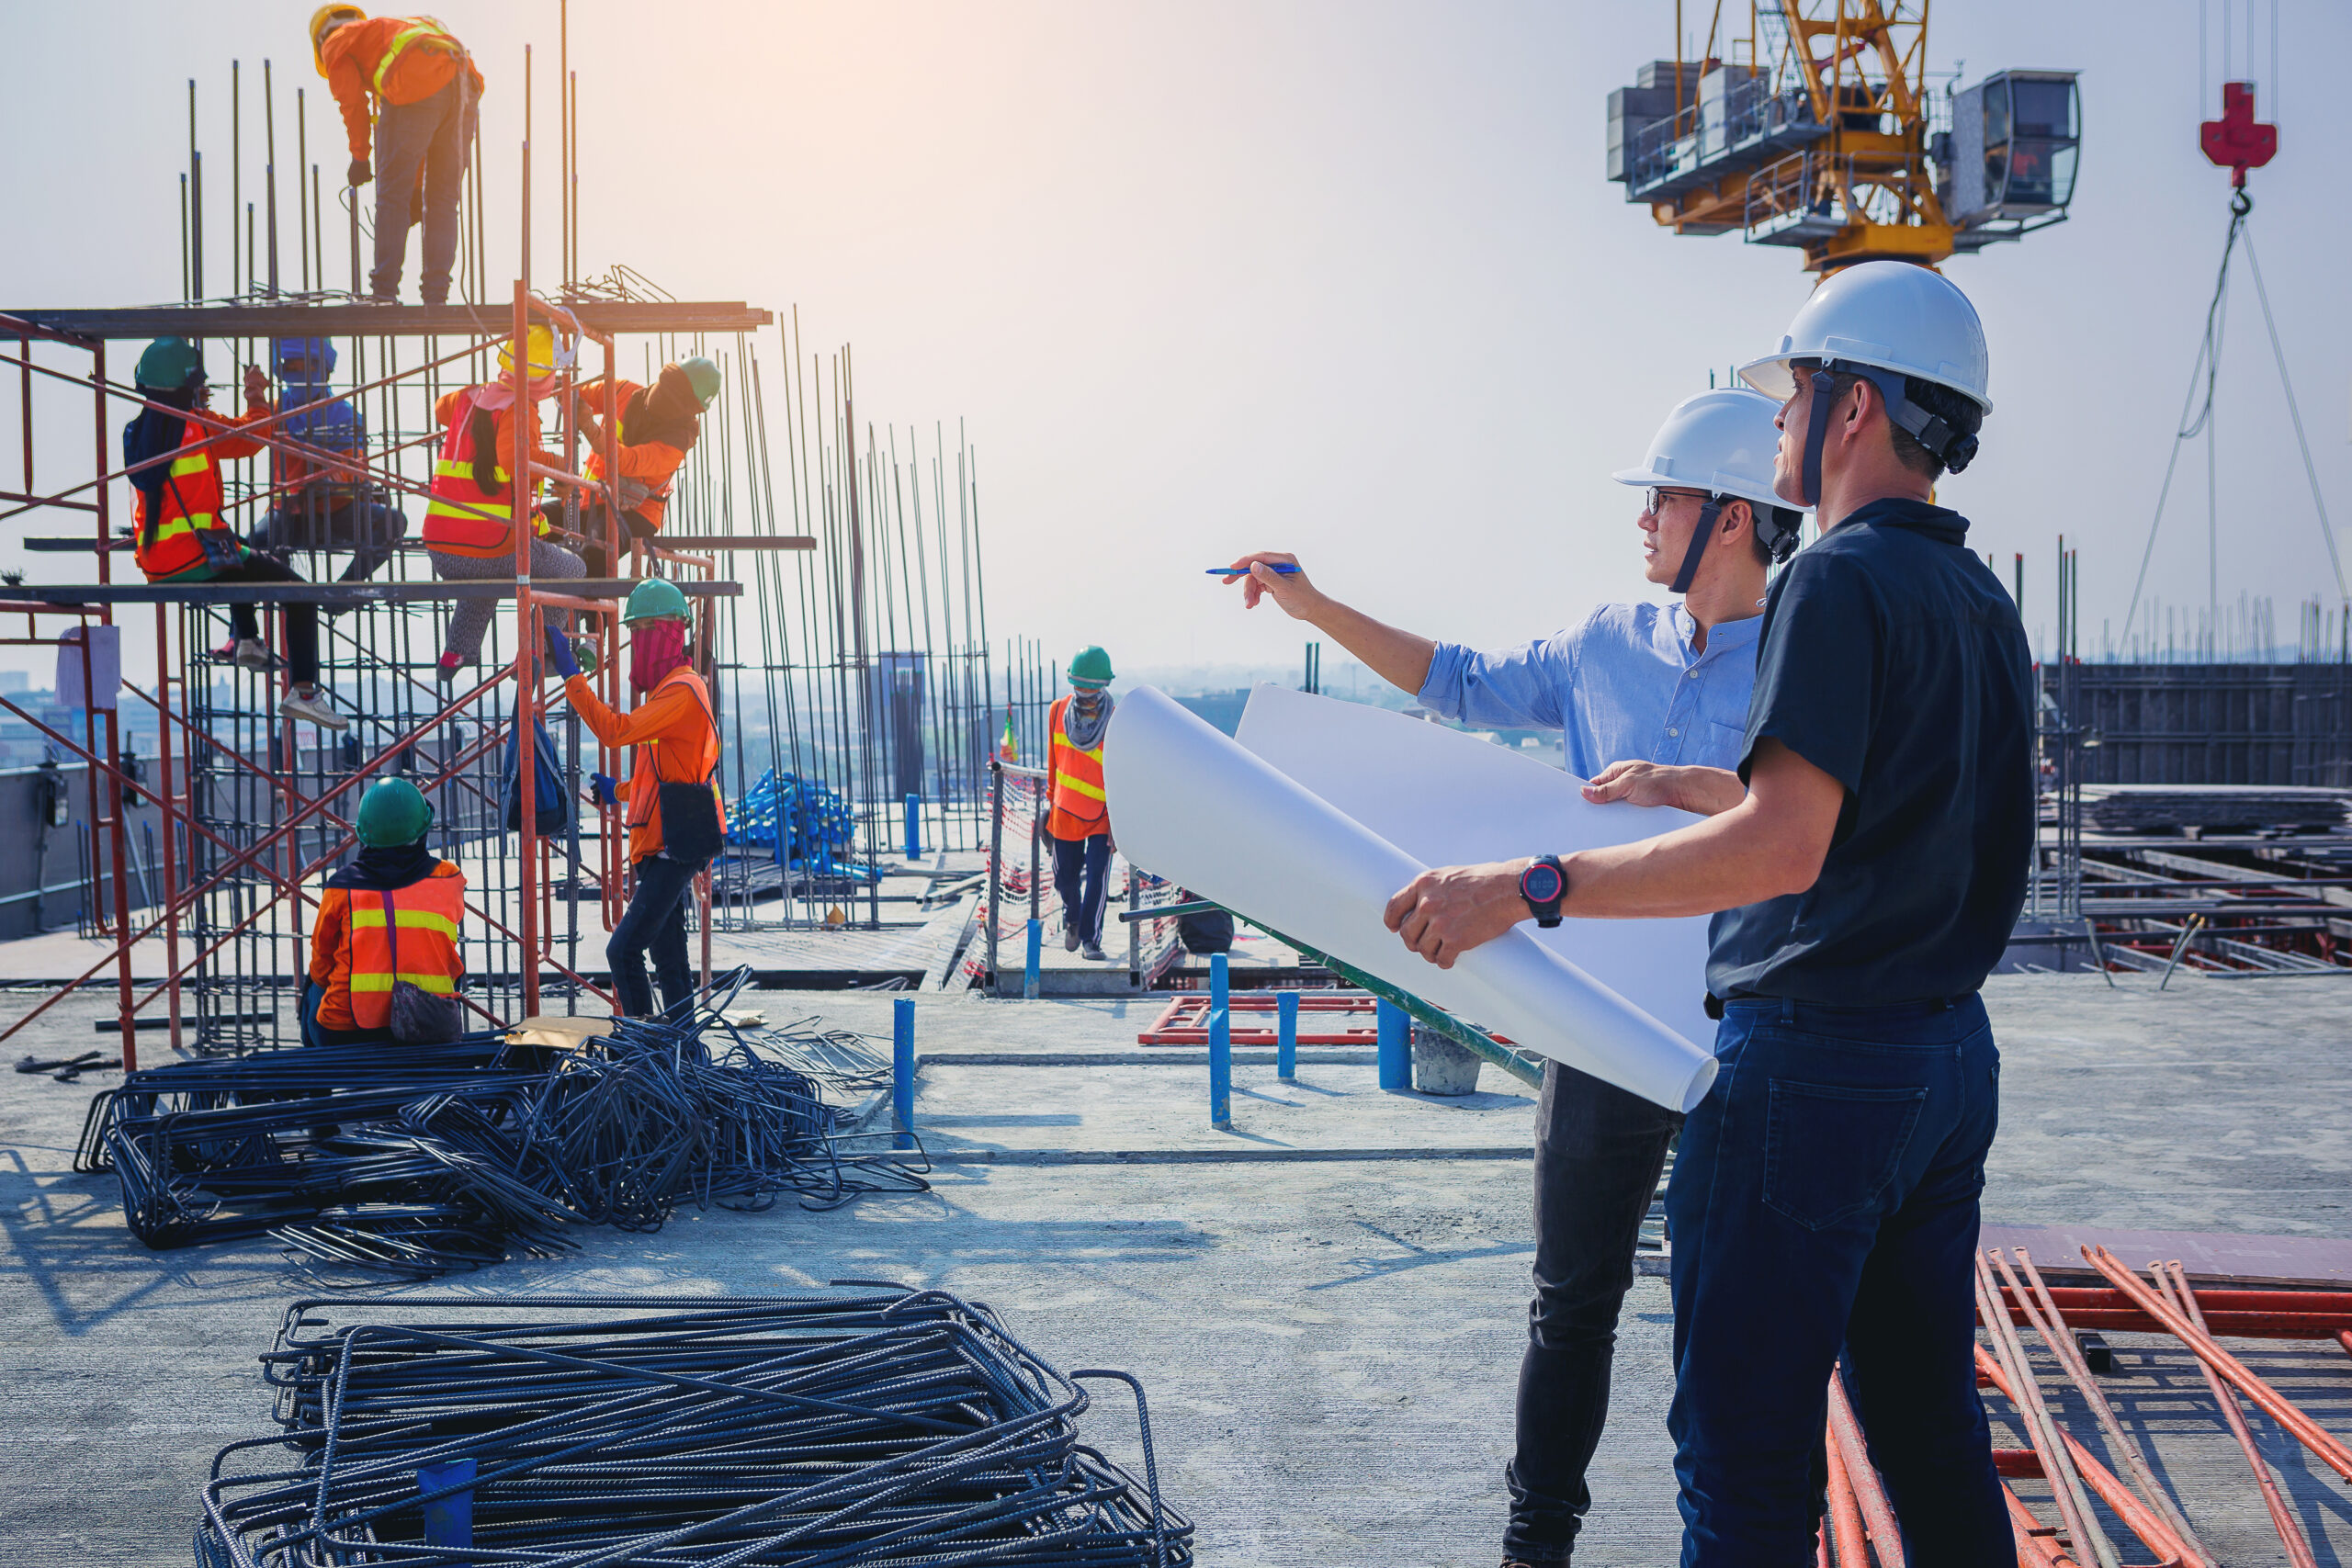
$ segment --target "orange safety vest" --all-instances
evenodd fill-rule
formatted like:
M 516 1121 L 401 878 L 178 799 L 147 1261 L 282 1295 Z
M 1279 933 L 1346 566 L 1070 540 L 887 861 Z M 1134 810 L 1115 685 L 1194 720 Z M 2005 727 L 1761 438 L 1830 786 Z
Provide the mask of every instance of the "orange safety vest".
M 389 75 L 405 51 L 413 45 L 423 44 L 431 49 L 464 57 L 466 51 L 435 17 L 421 16 L 406 19 L 406 23 L 384 47 L 369 85 L 371 92 L 379 99 L 385 95 Z
M 391 992 L 396 980 L 405 980 L 436 995 L 452 996 L 464 969 L 458 944 L 466 884 L 458 867 L 445 860 L 424 880 L 389 893 L 366 889 L 350 889 L 348 1005 L 357 1029 L 379 1030 L 390 1026 Z M 399 966 L 393 969 L 393 930 L 398 931 Z M 397 923 L 388 928 L 387 909 Z
M 676 470 L 684 465 L 684 454 L 678 453 L 678 462 L 657 480 L 623 474 L 620 486 L 642 486 L 647 493 L 634 504 L 624 503 L 622 511 L 639 513 L 657 533 L 662 526 L 674 486 Z M 615 427 L 616 444 L 619 447 L 617 425 L 629 400 L 645 389 L 641 385 L 617 378 L 610 384 L 603 412 Z M 601 482 L 605 479 L 602 446 L 591 445 L 582 468 L 585 478 Z M 639 446 L 658 446 L 668 451 L 677 451 L 664 443 L 640 443 Z
M 238 549 L 233 531 L 222 516 L 223 485 L 212 448 L 207 446 L 193 451 L 183 451 L 170 459 L 166 479 L 158 495 L 157 517 L 147 518 L 145 495 L 136 493 L 135 562 L 152 582 L 175 579 L 200 569 L 229 564 L 237 558 Z M 207 550 L 207 536 L 213 536 L 212 551 Z
M 1064 718 L 1070 698 L 1066 696 L 1054 702 L 1049 712 L 1049 752 L 1053 784 L 1046 829 L 1050 836 L 1069 842 L 1108 831 L 1107 803 L 1102 765 L 1102 749 L 1100 739 L 1093 748 L 1082 750 L 1071 743 L 1064 730 Z
M 627 824 L 631 829 L 631 863 L 658 852 L 666 841 L 662 837 L 660 812 L 660 793 L 662 783 L 709 783 L 722 832 L 726 823 L 724 805 L 714 776 L 722 749 L 707 682 L 689 666 L 683 665 L 667 675 L 647 694 L 648 700 L 674 682 L 690 687 L 707 721 L 699 732 L 699 745 L 673 739 L 666 745 L 659 738 L 639 742 L 629 782 L 630 800 Z M 664 769 L 664 753 L 674 759 Z
M 482 455 L 492 464 L 492 488 L 484 489 L 475 479 L 472 426 L 480 386 L 460 391 L 435 466 L 423 533 L 424 541 L 432 550 L 483 558 L 513 554 L 512 509 L 512 476 L 497 463 L 495 449 Z

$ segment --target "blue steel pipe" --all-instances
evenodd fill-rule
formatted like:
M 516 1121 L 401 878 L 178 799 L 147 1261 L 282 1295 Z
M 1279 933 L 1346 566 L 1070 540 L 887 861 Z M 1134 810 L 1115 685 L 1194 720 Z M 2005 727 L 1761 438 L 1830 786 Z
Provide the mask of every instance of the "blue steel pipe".
M 892 1098 L 896 1148 L 906 1149 L 913 1147 L 913 1107 L 916 1070 L 914 1053 L 914 999 L 909 996 L 894 999 L 893 1019 Z
M 1411 1089 L 1410 1017 L 1405 1010 L 1383 998 L 1376 1003 L 1378 1084 L 1383 1090 L 1406 1091 Z
M 1033 917 L 1026 923 L 1026 953 L 1024 966 L 1023 996 L 1024 999 L 1033 1000 L 1038 997 L 1042 946 L 1042 921 Z
M 1209 1027 L 1210 1103 L 1212 1125 L 1219 1130 L 1230 1130 L 1231 1047 L 1229 995 L 1227 954 L 1211 955 L 1211 1007 Z
M 1300 996 L 1296 991 L 1285 990 L 1277 995 L 1278 1027 L 1277 1055 L 1278 1078 L 1292 1082 L 1296 1077 L 1296 1055 Z
M 906 859 L 912 861 L 921 858 L 922 852 L 921 829 L 921 796 L 910 793 L 904 795 L 904 854 Z

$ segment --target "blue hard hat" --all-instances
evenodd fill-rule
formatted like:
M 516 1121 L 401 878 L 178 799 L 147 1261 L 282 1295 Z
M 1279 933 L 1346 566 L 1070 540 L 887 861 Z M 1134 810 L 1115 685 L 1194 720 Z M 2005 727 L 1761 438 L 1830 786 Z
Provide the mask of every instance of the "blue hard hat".
M 280 338 L 273 342 L 273 355 L 280 379 L 304 381 L 322 380 L 334 369 L 338 358 L 331 339 L 313 337 Z M 302 370 L 290 369 L 288 365 L 301 365 Z

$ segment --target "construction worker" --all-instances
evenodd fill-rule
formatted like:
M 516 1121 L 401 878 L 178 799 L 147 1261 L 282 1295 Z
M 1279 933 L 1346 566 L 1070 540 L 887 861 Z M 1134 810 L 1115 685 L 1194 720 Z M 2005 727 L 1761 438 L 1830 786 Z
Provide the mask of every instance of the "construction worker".
M 1756 682 L 1736 772 L 1629 774 L 1619 797 L 1689 807 L 1709 820 L 1630 845 L 1426 873 L 1394 897 L 1386 917 L 1411 948 L 1441 965 L 1527 918 L 1652 918 L 1716 911 L 1706 986 L 1721 1009 L 1714 1086 L 1686 1122 L 1668 1192 L 1677 1390 L 1671 1409 L 1688 1568 L 1792 1568 L 1814 1561 L 1826 1383 L 1841 1366 L 1916 1568 L 2008 1563 L 2016 1554 L 1975 1384 L 1973 1292 L 1979 1193 L 1997 1117 L 1998 1055 L 1977 989 L 2008 942 L 2023 900 L 2035 827 L 2030 654 L 2014 604 L 1966 541 L 1967 520 L 1930 502 L 1938 479 L 1972 461 L 1987 400 L 1985 340 L 1975 310 L 1954 284 L 1922 266 L 1872 261 L 1832 274 L 1799 310 L 1776 352 L 1742 368 L 1747 382 L 1783 400 L 1775 484 L 1783 499 L 1815 502 L 1823 533 L 1770 586 Z
M 443 581 L 505 581 L 514 576 L 512 490 L 518 461 L 511 341 L 499 349 L 500 379 L 446 393 L 435 404 L 435 418 L 447 432 L 437 458 L 423 533 L 435 574 Z M 453 682 L 460 670 L 476 662 L 497 602 L 486 598 L 460 600 L 452 613 L 435 672 L 440 681 Z M 585 574 L 582 558 L 547 537 L 551 526 L 544 515 L 528 511 L 536 530 L 528 554 L 533 580 L 578 579 Z M 535 400 L 551 393 L 556 373 L 554 337 L 546 327 L 534 325 L 526 343 Z M 530 460 L 560 468 L 562 458 L 540 446 L 535 400 Z M 527 493 L 537 496 L 537 480 L 526 480 Z M 558 617 L 568 631 L 569 613 Z
M 724 829 L 724 811 L 714 779 L 722 746 L 707 686 L 692 663 L 687 639 L 690 610 L 684 592 L 666 580 L 650 579 L 636 584 L 624 606 L 623 622 L 630 630 L 629 685 L 642 699 L 628 714 L 616 713 L 594 694 L 565 637 L 549 632 L 549 662 L 565 679 L 565 692 L 574 710 L 605 746 L 637 748 L 628 785 L 628 851 L 636 888 L 606 946 L 620 1015 L 643 1019 L 655 1011 L 643 961 L 650 952 L 665 1010 L 675 1010 L 695 992 L 685 941 L 685 904 L 689 887 L 715 854 Z
M 347 549 L 353 558 L 336 581 L 346 582 L 365 581 L 388 561 L 408 527 L 405 515 L 390 504 L 384 491 L 355 476 L 324 466 L 282 446 L 272 449 L 273 504 L 249 537 L 254 548 L 283 556 L 294 550 Z M 267 412 L 294 409 L 276 428 L 282 435 L 359 464 L 366 460 L 365 419 L 347 399 L 334 397 L 328 380 L 338 357 L 332 343 L 322 337 L 279 339 L 273 344 L 283 402 L 262 404 Z
M 135 385 L 151 404 L 123 428 L 123 453 L 134 495 L 134 560 L 151 582 L 242 584 L 302 582 L 304 579 L 278 560 L 241 542 L 225 516 L 220 463 L 257 454 L 264 443 L 248 435 L 215 435 L 220 424 L 244 428 L 269 417 L 266 378 L 257 366 L 246 368 L 246 413 L 240 419 L 206 422 L 183 416 L 208 408 L 209 389 L 201 351 L 187 338 L 163 338 L 146 347 L 134 371 Z M 316 605 L 292 602 L 281 605 L 291 684 L 278 709 L 281 716 L 337 731 L 349 727 L 320 691 Z M 276 663 L 261 638 L 256 604 L 230 604 L 232 640 L 216 654 L 254 671 L 268 671 Z
M 1115 704 L 1106 689 L 1114 678 L 1108 654 L 1099 647 L 1089 647 L 1078 652 L 1066 671 L 1073 692 L 1052 704 L 1048 717 L 1048 773 L 1046 833 L 1053 855 L 1056 890 L 1063 908 L 1063 946 L 1096 962 L 1106 958 L 1101 941 L 1109 863 L 1114 848 L 1102 773 L 1102 739 Z
M 403 980 L 436 996 L 454 998 L 464 973 L 459 940 L 466 885 L 458 867 L 433 853 L 424 841 L 435 815 L 420 791 L 405 779 L 375 784 L 362 797 L 354 828 L 361 847 L 351 863 L 328 877 L 319 903 L 301 1020 L 307 1043 L 333 1043 L 383 1037 L 390 1028 L 393 985 Z
M 1670 411 L 1639 466 L 1616 472 L 1617 482 L 1644 488 L 1637 525 L 1646 579 L 1678 598 L 1674 602 L 1603 604 L 1576 626 L 1518 647 L 1484 653 L 1391 627 L 1325 595 L 1304 572 L 1283 575 L 1270 569 L 1295 558 L 1267 551 L 1241 558 L 1248 605 L 1270 597 L 1289 615 L 1311 624 L 1435 714 L 1477 726 L 1561 730 L 1570 773 L 1608 778 L 1623 758 L 1662 772 L 1734 767 L 1754 676 L 1760 605 L 1770 563 L 1794 550 L 1802 513 L 1775 494 L 1776 405 L 1747 389 L 1699 392 Z M 1566 1562 L 1591 1500 L 1585 1477 L 1607 1417 L 1615 1325 L 1634 1276 L 1634 1247 L 1681 1116 L 1555 1061 L 1544 1067 L 1534 1168 L 1535 1285 L 1517 1397 L 1517 1449 L 1505 1476 L 1512 1506 L 1501 1549 L 1506 1565 Z
M 651 389 L 619 378 L 598 378 L 581 386 L 575 396 L 575 415 L 586 442 L 585 478 L 603 481 L 605 434 L 597 421 L 616 421 L 616 467 L 621 506 L 620 546 L 654 536 L 662 528 L 675 474 L 699 438 L 702 417 L 719 394 L 723 376 L 713 360 L 697 356 L 663 366 Z M 582 509 L 580 552 L 592 577 L 606 576 L 615 564 L 606 557 L 605 508 L 600 501 Z M 561 502 L 550 502 L 546 507 L 550 524 L 561 524 Z
M 347 182 L 354 189 L 378 180 L 370 295 L 379 303 L 396 301 L 410 227 L 422 221 L 421 298 L 427 306 L 447 303 L 458 246 L 458 203 L 483 81 L 463 45 L 431 17 L 370 18 L 356 6 L 332 3 L 314 11 L 309 28 L 317 70 L 327 79 L 345 121 L 351 155 Z

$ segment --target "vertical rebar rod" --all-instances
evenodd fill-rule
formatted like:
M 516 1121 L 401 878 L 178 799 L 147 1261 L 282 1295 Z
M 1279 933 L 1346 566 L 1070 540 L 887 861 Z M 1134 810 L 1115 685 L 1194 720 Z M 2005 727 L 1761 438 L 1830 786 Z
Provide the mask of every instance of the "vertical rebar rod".
M 236 229 L 237 216 L 243 209 L 242 185 L 241 116 L 242 102 L 240 61 L 232 60 L 232 175 L 230 286 L 232 296 L 243 292 L 243 278 L 250 269 L 250 254 L 241 255 Z
M 271 62 L 266 58 L 264 62 L 265 155 L 266 227 L 267 288 L 274 298 L 279 291 L 277 202 L 275 168 L 274 96 Z
M 200 152 L 198 146 L 197 118 L 197 82 L 192 77 L 188 81 L 189 105 L 189 257 L 190 277 L 189 297 L 192 300 L 203 299 L 203 246 Z

